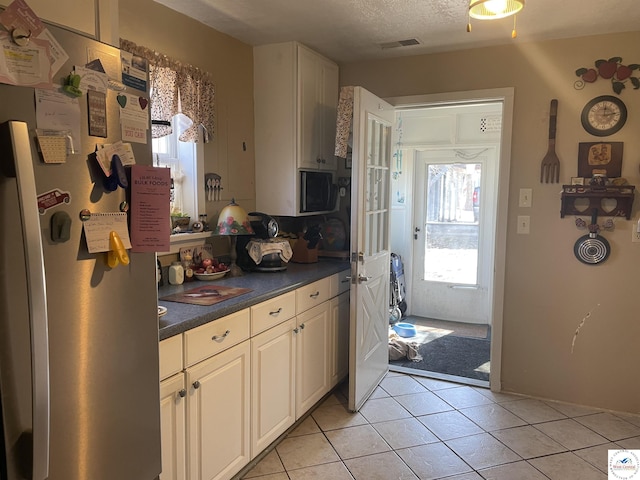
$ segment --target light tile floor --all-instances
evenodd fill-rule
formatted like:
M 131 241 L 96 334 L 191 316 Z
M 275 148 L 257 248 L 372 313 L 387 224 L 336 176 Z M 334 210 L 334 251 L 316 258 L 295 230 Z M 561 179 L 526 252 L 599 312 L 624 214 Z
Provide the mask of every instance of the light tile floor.
M 607 480 L 607 449 L 640 449 L 640 416 L 610 412 L 557 402 L 545 401 L 514 395 L 495 393 L 483 388 L 390 372 L 358 413 L 347 411 L 345 389 L 338 389 L 249 472 L 242 478 L 260 480 L 417 480 L 445 479 L 452 480 Z

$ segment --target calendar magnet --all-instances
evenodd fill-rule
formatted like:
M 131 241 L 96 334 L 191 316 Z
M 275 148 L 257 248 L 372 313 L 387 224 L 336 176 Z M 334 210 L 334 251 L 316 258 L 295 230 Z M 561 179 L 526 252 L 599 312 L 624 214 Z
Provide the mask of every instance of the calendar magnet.
M 52 163 L 57 164 L 66 162 L 68 150 L 67 141 L 67 135 L 59 135 L 53 134 L 37 133 L 37 141 L 39 150 L 45 163 Z

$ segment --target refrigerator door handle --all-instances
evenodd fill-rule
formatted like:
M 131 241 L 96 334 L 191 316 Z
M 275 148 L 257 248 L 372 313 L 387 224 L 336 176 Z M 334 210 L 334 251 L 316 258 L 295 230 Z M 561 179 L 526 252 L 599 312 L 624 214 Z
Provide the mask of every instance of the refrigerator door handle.
M 19 207 L 22 220 L 26 269 L 28 288 L 29 316 L 31 335 L 31 350 L 33 454 L 32 476 L 33 480 L 46 480 L 49 475 L 50 419 L 49 351 L 48 342 L 48 325 L 44 260 L 32 154 L 27 123 L 18 121 L 9 121 L 1 127 L 7 128 L 12 150 L 3 154 L 13 154 L 13 164 L 14 172 L 4 172 L 9 176 L 15 176 L 17 182 Z

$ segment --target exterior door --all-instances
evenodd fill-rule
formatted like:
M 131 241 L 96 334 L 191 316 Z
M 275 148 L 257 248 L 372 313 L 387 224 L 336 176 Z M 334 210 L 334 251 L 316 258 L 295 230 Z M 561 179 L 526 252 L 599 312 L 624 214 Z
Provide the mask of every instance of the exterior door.
M 350 308 L 351 315 L 350 336 L 349 407 L 350 411 L 358 411 L 388 371 L 389 285 L 390 251 L 390 178 L 391 136 L 394 113 L 393 107 L 360 87 L 354 87 L 352 173 L 351 269 Z
M 490 315 L 492 291 L 495 214 L 495 188 L 497 148 L 491 147 L 464 149 L 456 148 L 425 150 L 416 152 L 414 228 L 414 257 L 412 283 L 412 314 L 422 317 L 470 323 L 491 324 Z

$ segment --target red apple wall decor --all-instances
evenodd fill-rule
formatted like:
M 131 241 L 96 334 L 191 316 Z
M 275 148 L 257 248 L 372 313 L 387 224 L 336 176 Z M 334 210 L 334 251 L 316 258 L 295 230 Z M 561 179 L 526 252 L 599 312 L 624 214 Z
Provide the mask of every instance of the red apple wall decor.
M 624 64 L 621 57 L 613 57 L 607 60 L 599 59 L 594 62 L 594 67 L 590 68 L 582 67 L 576 70 L 576 74 L 580 79 L 573 84 L 576 89 L 583 89 L 586 83 L 593 83 L 599 78 L 610 80 L 612 84 L 613 91 L 619 95 L 626 87 L 625 83 L 629 82 L 633 85 L 633 89 L 640 89 L 640 77 L 634 75 L 640 68 L 640 64 Z

